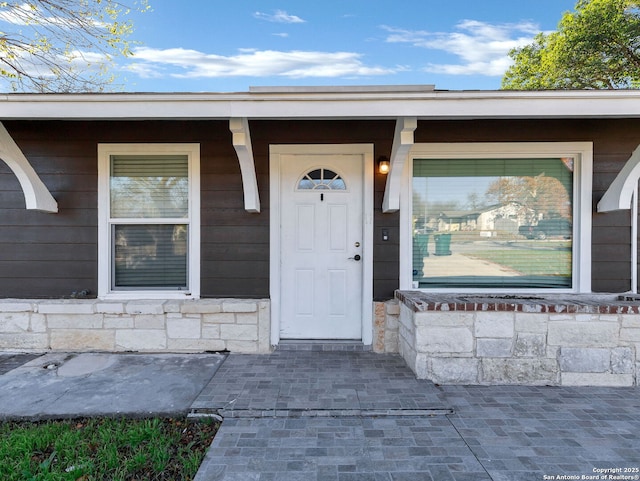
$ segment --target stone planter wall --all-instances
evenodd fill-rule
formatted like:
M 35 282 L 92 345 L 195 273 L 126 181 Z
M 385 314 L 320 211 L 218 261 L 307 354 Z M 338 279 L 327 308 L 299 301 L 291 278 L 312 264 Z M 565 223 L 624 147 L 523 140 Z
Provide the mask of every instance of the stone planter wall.
M 265 353 L 270 351 L 270 300 L 208 299 L 193 301 L 162 300 L 114 301 L 88 300 L 0 300 L 0 349 L 19 351 L 89 351 L 194 352 L 226 350 L 245 353 Z
M 619 300 L 612 296 L 568 296 L 553 298 L 497 298 L 429 296 L 419 292 L 399 292 L 397 296 L 401 303 L 399 339 L 399 351 L 418 377 L 440 383 L 483 384 L 501 384 L 631 386 L 640 384 L 640 308 L 635 300 Z

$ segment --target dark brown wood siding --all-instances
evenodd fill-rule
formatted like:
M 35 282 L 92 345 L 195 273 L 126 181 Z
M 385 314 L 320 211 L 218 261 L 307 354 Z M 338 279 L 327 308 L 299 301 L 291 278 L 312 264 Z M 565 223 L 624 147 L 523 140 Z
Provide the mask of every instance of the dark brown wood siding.
M 72 293 L 87 290 L 94 294 L 97 289 L 97 175 L 96 144 L 89 129 L 74 124 L 55 122 L 3 122 L 27 157 L 31 164 L 58 202 L 59 214 L 50 214 L 26 210 L 23 193 L 15 176 L 4 163 L 0 163 L 0 296 L 25 298 L 70 297 Z
M 258 168 L 258 175 L 264 178 L 264 184 L 259 185 L 263 213 L 268 213 L 268 167 L 269 145 L 274 144 L 344 144 L 361 143 L 374 145 L 374 160 L 381 156 L 390 156 L 395 126 L 395 121 L 359 121 L 340 120 L 336 121 L 250 121 L 253 150 L 257 165 L 264 166 L 264 172 Z M 374 275 L 373 284 L 374 298 L 379 300 L 392 298 L 399 282 L 399 214 L 383 214 L 381 209 L 386 177 L 376 172 L 374 180 L 375 198 L 374 209 Z M 389 229 L 390 239 L 386 242 L 382 242 L 382 229 Z
M 66 297 L 86 289 L 94 295 L 97 291 L 97 143 L 172 142 L 198 142 L 201 146 L 201 293 L 203 297 L 269 297 L 269 145 L 299 143 L 375 143 L 376 155 L 390 155 L 394 122 L 358 122 L 252 121 L 250 125 L 262 211 L 259 215 L 244 211 L 241 176 L 227 121 L 155 121 L 123 122 L 43 121 L 39 122 L 15 121 L 4 124 L 59 203 L 59 214 L 46 214 L 24 210 L 23 194 L 15 177 L 3 162 L 0 166 L 0 297 L 20 297 L 49 298 Z M 398 283 L 398 214 L 382 215 L 380 209 L 385 178 L 376 174 L 375 296 L 379 298 L 390 298 Z M 382 227 L 391 230 L 390 242 L 381 242 Z
M 262 211 L 259 215 L 244 211 L 240 171 L 227 121 L 126 121 L 119 122 L 65 121 L 5 121 L 5 125 L 59 203 L 59 214 L 47 214 L 25 210 L 23 194 L 13 173 L 0 161 L 0 297 L 67 297 L 86 288 L 95 296 L 97 284 L 97 144 L 105 142 L 195 142 L 201 144 L 202 234 L 202 296 L 207 297 L 269 297 L 269 144 L 341 143 L 374 143 L 375 157 L 391 155 L 394 121 L 280 121 L 254 120 L 250 125 Z M 469 120 L 465 121 L 420 121 L 415 134 L 415 142 L 594 141 L 593 250 L 593 291 L 620 292 L 630 289 L 630 223 L 628 211 L 604 214 L 595 214 L 595 206 L 640 140 L 640 120 L 528 120 L 492 121 Z M 386 177 L 375 173 L 374 254 L 374 298 L 390 298 L 398 285 L 399 233 L 399 214 L 382 214 L 381 207 Z M 390 241 L 382 242 L 382 229 L 389 230 Z
M 0 297 L 67 297 L 86 288 L 95 296 L 97 287 L 97 144 L 102 143 L 161 143 L 195 142 L 201 144 L 201 264 L 201 294 L 206 297 L 268 297 L 268 214 L 249 214 L 244 209 L 240 172 L 227 121 L 59 122 L 4 122 L 7 128 L 59 203 L 59 214 L 45 214 L 25 210 L 23 196 L 15 177 L 3 163 L 0 175 Z M 268 187 L 266 165 L 258 165 L 260 189 Z

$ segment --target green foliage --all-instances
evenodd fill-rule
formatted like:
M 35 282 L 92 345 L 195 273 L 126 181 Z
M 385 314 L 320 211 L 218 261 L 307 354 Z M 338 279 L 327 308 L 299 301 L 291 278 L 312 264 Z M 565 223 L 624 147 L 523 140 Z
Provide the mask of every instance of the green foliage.
M 109 87 L 115 78 L 108 72 L 116 56 L 132 56 L 131 43 L 127 40 L 133 30 L 132 22 L 120 20 L 130 14 L 131 8 L 115 0 L 12 0 L 0 2 L 0 77 L 4 78 L 4 84 L 14 91 L 49 92 L 73 92 L 102 91 Z M 142 12 L 149 9 L 146 0 L 137 0 L 136 9 Z
M 519 90 L 564 89 L 602 89 L 637 88 L 640 84 L 640 0 L 579 0 L 574 12 L 565 12 L 555 32 L 538 34 L 532 43 L 521 48 L 514 49 L 509 53 L 514 63 L 504 75 L 501 88 Z
M 154 419 L 143 420 L 109 419 L 98 419 L 67 421 L 53 421 L 38 423 L 0 423 L 0 478 L 4 481 L 55 481 L 128 480 L 151 479 L 158 480 L 193 479 L 219 425 L 212 421 L 192 422 L 176 419 Z

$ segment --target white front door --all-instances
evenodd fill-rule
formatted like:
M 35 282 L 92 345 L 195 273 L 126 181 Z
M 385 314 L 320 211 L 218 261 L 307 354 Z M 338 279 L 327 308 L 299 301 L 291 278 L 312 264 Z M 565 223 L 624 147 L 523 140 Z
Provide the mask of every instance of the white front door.
M 280 334 L 280 339 L 362 339 L 363 264 L 363 156 L 350 154 L 297 154 L 280 157 Z

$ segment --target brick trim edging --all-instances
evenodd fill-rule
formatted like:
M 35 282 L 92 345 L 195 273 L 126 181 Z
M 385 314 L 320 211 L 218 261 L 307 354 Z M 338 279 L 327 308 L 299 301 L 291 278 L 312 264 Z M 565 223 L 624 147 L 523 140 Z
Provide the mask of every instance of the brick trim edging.
M 478 311 L 542 313 L 574 313 L 597 314 L 640 314 L 640 297 L 628 295 L 604 294 L 575 294 L 530 296 L 526 295 L 498 295 L 425 293 L 421 291 L 398 291 L 394 294 L 398 300 L 414 312 L 441 311 Z

